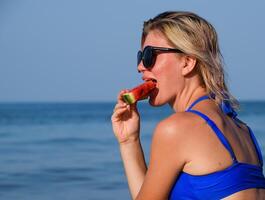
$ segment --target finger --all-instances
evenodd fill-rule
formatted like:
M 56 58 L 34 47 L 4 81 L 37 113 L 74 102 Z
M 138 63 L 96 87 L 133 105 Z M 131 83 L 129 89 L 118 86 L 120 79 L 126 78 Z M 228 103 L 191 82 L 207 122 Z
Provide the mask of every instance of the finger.
M 137 110 L 137 100 L 135 103 L 131 104 L 130 103 L 130 108 L 136 110 Z
M 122 89 L 118 95 L 117 100 L 118 103 L 124 103 L 124 101 L 122 95 L 126 93 L 126 92 L 130 92 L 129 91 L 128 89 L 124 89 L 123 91 Z
M 136 102 L 132 104 L 128 104 L 128 107 L 127 107 L 129 111 L 138 113 L 137 104 L 137 102 Z
M 124 102 L 120 103 L 117 103 L 114 108 L 113 111 L 114 113 L 117 109 L 125 107 L 127 104 Z
M 118 109 L 114 112 L 111 118 L 113 122 L 114 121 L 119 120 L 120 116 L 126 112 L 127 110 L 127 106 L 124 107 L 119 109 Z

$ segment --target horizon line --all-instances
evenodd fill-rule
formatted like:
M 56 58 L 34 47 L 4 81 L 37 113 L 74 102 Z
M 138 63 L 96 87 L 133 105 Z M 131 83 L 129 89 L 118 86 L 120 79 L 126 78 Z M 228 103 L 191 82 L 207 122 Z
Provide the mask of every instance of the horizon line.
M 19 101 L 0 101 L 0 104 L 35 104 L 43 104 L 47 103 L 58 104 L 76 104 L 81 103 L 79 104 L 86 103 L 114 103 L 117 101 L 115 100 L 68 100 L 64 101 L 60 100 L 21 100 Z M 265 102 L 265 99 L 244 99 L 240 100 L 239 98 L 239 103 L 246 102 Z M 141 103 L 147 103 L 147 101 L 141 101 Z

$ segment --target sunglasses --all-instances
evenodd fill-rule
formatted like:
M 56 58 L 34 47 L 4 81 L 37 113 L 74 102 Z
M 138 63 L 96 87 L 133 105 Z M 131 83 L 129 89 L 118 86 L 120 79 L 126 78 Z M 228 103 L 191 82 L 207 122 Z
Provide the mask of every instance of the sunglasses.
M 160 47 L 146 46 L 143 51 L 139 50 L 137 54 L 137 65 L 139 65 L 141 61 L 142 61 L 145 68 L 149 69 L 153 67 L 155 63 L 157 54 L 160 53 L 171 53 L 169 52 L 178 53 L 183 53 L 182 51 L 178 49 L 168 48 Z

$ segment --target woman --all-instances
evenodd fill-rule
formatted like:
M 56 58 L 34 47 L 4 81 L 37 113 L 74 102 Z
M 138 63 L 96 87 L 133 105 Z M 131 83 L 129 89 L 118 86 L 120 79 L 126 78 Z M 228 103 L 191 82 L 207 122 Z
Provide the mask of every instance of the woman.
M 128 105 L 121 99 L 126 90 L 120 92 L 112 117 L 113 131 L 120 145 L 120 150 L 126 173 L 131 194 L 133 199 L 155 200 L 166 199 L 227 199 L 231 200 L 254 199 L 265 199 L 265 179 L 262 172 L 262 156 L 256 140 L 250 128 L 236 117 L 237 102 L 229 92 L 225 83 L 222 60 L 215 29 L 204 19 L 195 14 L 187 12 L 165 12 L 144 23 L 141 45 L 142 51 L 138 51 L 138 71 L 142 73 L 143 81 L 155 80 L 156 88 L 151 92 L 149 102 L 153 106 L 160 106 L 168 103 L 175 112 L 170 116 L 158 123 L 153 134 L 149 166 L 147 170 L 139 136 L 140 122 L 136 104 Z

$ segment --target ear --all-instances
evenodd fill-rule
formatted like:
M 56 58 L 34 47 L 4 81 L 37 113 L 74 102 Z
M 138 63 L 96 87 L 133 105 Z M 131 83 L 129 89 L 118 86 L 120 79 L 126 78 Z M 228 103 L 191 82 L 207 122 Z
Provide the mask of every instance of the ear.
M 182 69 L 182 75 L 184 76 L 190 73 L 195 67 L 197 62 L 196 58 L 189 56 L 185 56 L 185 63 Z

